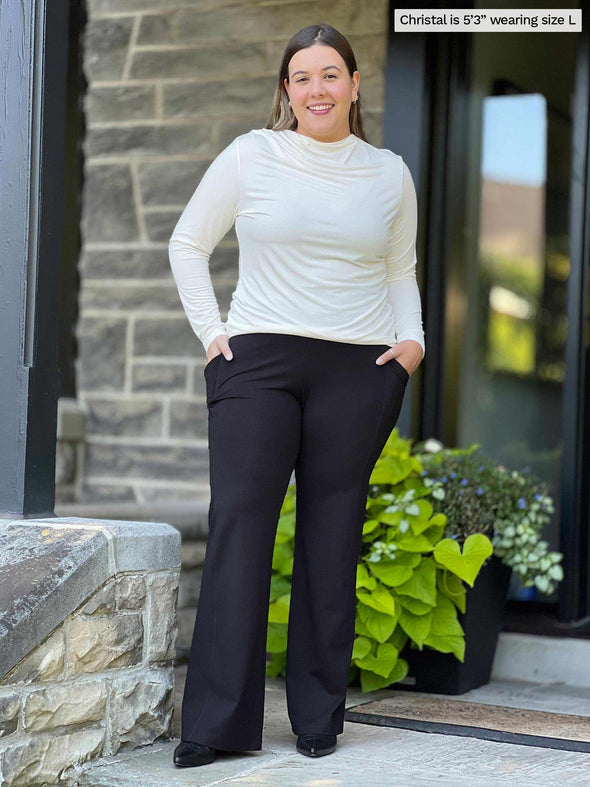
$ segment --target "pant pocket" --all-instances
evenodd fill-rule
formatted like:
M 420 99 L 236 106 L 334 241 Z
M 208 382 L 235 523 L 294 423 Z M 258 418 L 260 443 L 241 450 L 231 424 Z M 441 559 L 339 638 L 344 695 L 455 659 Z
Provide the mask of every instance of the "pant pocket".
M 388 361 L 386 365 L 391 365 L 393 371 L 402 381 L 405 385 L 408 381 L 410 376 L 408 372 L 405 368 L 396 358 L 392 358 L 392 360 Z
M 204 367 L 203 372 L 206 383 L 206 402 L 209 404 L 215 392 L 216 383 L 219 367 L 219 363 L 223 353 L 220 353 L 210 360 Z

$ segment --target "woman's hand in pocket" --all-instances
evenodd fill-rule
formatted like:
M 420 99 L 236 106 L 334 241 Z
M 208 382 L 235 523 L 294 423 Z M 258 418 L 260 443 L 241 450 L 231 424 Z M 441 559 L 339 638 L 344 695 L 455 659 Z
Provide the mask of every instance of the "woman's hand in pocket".
M 394 358 L 401 364 L 408 373 L 411 376 L 421 363 L 423 356 L 422 346 L 416 341 L 407 339 L 399 342 L 392 346 L 391 351 L 389 349 L 375 360 L 380 365 L 389 362 Z
M 224 333 L 214 338 L 209 345 L 206 352 L 206 363 L 208 363 L 219 354 L 223 354 L 227 360 L 231 360 L 233 356 L 229 343 L 229 337 Z

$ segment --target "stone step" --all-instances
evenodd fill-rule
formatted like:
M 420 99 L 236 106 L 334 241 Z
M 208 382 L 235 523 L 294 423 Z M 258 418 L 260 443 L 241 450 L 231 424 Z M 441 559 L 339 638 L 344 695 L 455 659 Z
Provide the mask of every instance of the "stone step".
M 159 743 L 84 766 L 70 784 L 82 787 L 180 787 L 187 785 L 194 787 L 245 785 L 280 787 L 299 787 L 304 784 L 345 785 L 349 787 L 365 787 L 370 783 L 376 787 L 430 787 L 434 784 L 458 787 L 523 786 L 588 785 L 587 754 L 482 740 L 466 737 L 428 733 L 347 722 L 334 754 L 315 759 L 302 756 L 295 750 L 296 736 L 292 733 L 286 707 L 284 679 L 267 679 L 266 687 L 263 750 L 254 752 L 218 754 L 214 762 L 197 768 L 179 769 L 172 764 L 172 754 L 178 740 Z M 514 681 L 492 681 L 488 685 L 451 699 L 459 702 L 464 700 L 590 716 L 590 688 Z M 348 692 L 347 708 L 389 695 L 388 689 L 363 694 L 359 688 L 351 687 Z

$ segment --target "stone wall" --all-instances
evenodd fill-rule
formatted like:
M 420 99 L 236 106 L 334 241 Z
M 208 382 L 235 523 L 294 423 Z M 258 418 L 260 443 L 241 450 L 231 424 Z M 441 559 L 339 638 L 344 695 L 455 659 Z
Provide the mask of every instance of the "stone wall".
M 120 573 L 112 577 L 10 671 L 0 682 L 0 783 L 5 787 L 33 787 L 67 781 L 67 769 L 86 760 L 151 743 L 170 734 L 173 705 L 173 660 L 176 629 L 175 610 L 179 571 L 139 571 Z
M 57 437 L 56 450 L 56 469 L 55 478 L 57 503 L 79 501 L 82 496 L 82 489 L 84 482 L 84 465 L 86 441 L 86 414 L 82 402 L 70 397 L 61 397 L 58 401 Z
M 170 734 L 173 697 L 177 596 L 181 553 L 180 532 L 164 522 L 114 521 L 75 517 L 53 517 L 34 520 L 0 520 L 0 784 L 4 787 L 31 787 L 68 782 L 63 772 L 86 760 L 147 744 Z
M 303 26 L 324 21 L 340 29 L 352 41 L 361 74 L 360 94 L 369 142 L 381 147 L 388 9 L 385 0 L 333 0 L 305 2 L 246 0 L 87 0 L 88 22 L 84 40 L 84 67 L 89 86 L 85 102 L 86 122 L 80 301 L 79 308 L 77 378 L 79 397 L 88 414 L 84 481 L 78 492 L 80 502 L 108 500 L 146 503 L 208 496 L 207 415 L 203 372 L 204 350 L 185 318 L 168 262 L 167 245 L 172 229 L 209 163 L 236 135 L 267 124 L 281 54 L 288 39 Z M 233 228 L 211 256 L 211 274 L 224 320 L 237 277 L 237 244 Z
M 178 632 L 176 644 L 176 662 L 180 663 L 189 659 L 196 613 L 200 591 L 202 573 L 206 552 L 206 541 L 202 539 L 196 539 L 190 538 L 183 534 L 182 551 L 182 563 L 179 584 L 177 611 L 177 618 Z

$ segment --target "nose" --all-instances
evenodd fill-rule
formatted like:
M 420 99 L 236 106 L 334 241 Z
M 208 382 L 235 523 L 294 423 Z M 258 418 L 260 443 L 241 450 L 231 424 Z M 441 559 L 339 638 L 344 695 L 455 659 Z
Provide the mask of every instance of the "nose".
M 310 81 L 310 92 L 312 96 L 325 95 L 325 90 L 323 84 L 321 76 L 319 79 Z

